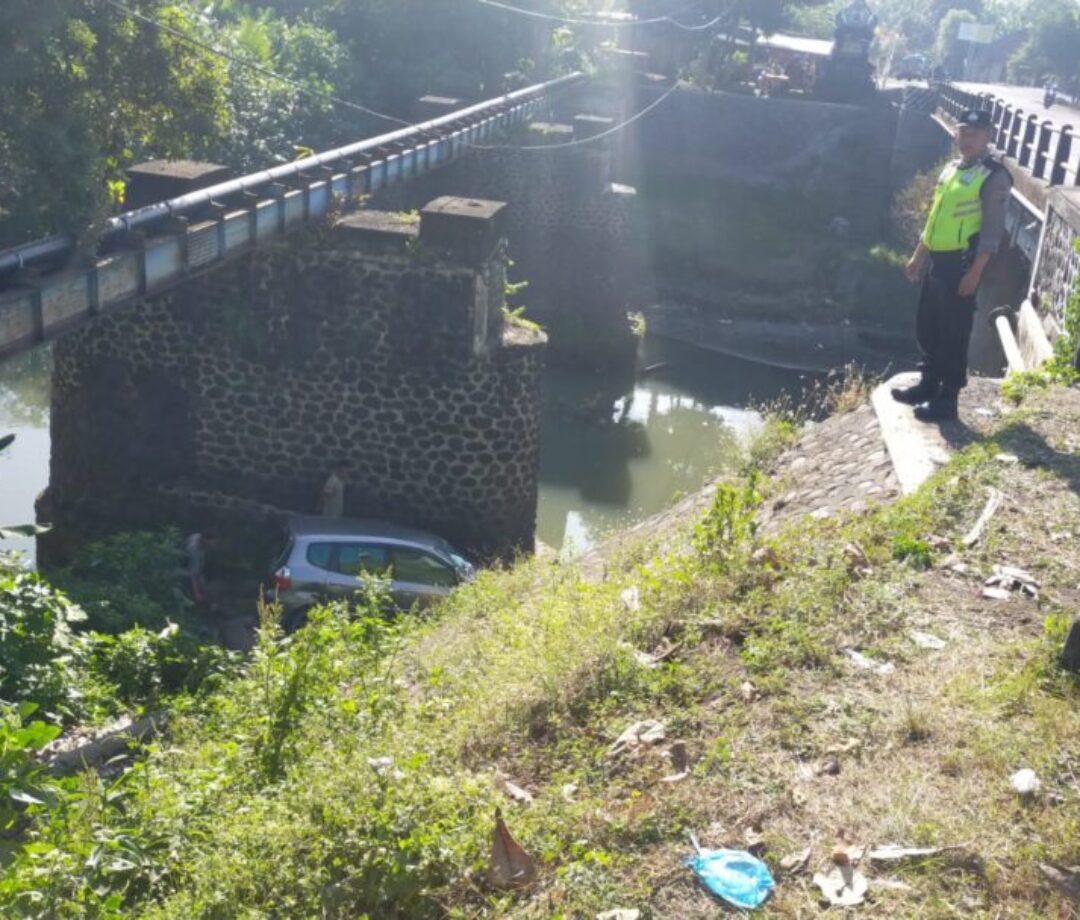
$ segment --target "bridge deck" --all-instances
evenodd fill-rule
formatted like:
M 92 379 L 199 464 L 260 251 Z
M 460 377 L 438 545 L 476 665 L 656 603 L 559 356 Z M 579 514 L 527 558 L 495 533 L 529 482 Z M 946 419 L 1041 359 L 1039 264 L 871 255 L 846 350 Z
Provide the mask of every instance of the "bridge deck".
M 124 233 L 120 250 L 87 264 L 74 265 L 50 274 L 25 269 L 0 278 L 0 358 L 25 351 L 95 317 L 167 289 L 202 271 L 338 210 L 354 206 L 360 199 L 385 187 L 422 175 L 461 157 L 471 148 L 531 119 L 551 96 L 585 78 L 579 73 L 487 101 L 436 120 L 311 158 L 311 172 L 295 171 L 289 180 L 276 181 L 276 171 L 262 172 L 187 196 L 202 207 L 189 207 L 185 199 L 176 199 L 113 219 L 121 227 L 146 226 L 148 236 Z M 65 251 L 60 238 L 33 245 L 45 251 Z

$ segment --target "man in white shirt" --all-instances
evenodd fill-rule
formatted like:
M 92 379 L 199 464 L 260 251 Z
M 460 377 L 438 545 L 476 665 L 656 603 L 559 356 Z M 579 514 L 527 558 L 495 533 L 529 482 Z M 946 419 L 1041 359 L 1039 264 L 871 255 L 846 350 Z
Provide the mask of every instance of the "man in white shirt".
M 344 462 L 339 462 L 335 466 L 325 482 L 320 497 L 319 512 L 321 516 L 331 518 L 340 518 L 344 516 L 346 466 Z

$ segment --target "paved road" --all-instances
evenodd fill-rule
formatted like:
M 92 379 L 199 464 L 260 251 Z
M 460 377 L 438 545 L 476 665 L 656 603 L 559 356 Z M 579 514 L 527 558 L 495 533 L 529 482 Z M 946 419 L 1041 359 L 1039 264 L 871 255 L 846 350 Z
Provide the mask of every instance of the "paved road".
M 1015 108 L 1019 107 L 1026 113 L 1044 116 L 1057 124 L 1068 124 L 1080 127 L 1080 107 L 1073 106 L 1068 99 L 1059 95 L 1059 100 L 1049 111 L 1043 107 L 1043 89 L 1036 87 L 1029 87 L 968 83 L 956 83 L 957 87 L 965 91 L 975 93 L 988 93 L 1004 100 Z

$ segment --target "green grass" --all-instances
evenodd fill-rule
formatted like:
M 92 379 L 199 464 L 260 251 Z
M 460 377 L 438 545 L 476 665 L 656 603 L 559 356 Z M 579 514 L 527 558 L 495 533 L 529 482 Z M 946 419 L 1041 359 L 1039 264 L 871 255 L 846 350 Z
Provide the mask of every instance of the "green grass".
M 958 547 L 993 484 L 1017 498 L 962 560 L 977 573 L 1002 560 L 1033 566 L 1050 557 L 1046 536 L 1079 510 L 1064 481 L 994 459 L 999 446 L 987 442 L 964 451 L 918 493 L 861 518 L 795 522 L 781 533 L 759 534 L 753 512 L 771 484 L 752 475 L 720 488 L 710 509 L 664 554 L 643 543 L 610 561 L 605 581 L 590 581 L 574 568 L 533 561 L 484 575 L 428 618 L 382 619 L 376 597 L 318 612 L 309 627 L 286 639 L 275 632 L 269 610 L 257 649 L 243 673 L 209 696 L 178 702 L 171 731 L 117 781 L 88 776 L 60 808 L 30 807 L 26 844 L 0 880 L 0 904 L 10 916 L 191 918 L 338 917 L 399 918 L 590 917 L 615 907 L 640 907 L 645 918 L 714 916 L 716 909 L 680 865 L 690 829 L 710 845 L 741 845 L 748 828 L 760 827 L 772 861 L 815 840 L 815 865 L 841 826 L 862 841 L 967 845 L 981 862 L 906 864 L 895 871 L 917 894 L 877 893 L 871 916 L 910 918 L 983 917 L 1052 917 L 1061 904 L 1039 881 L 1038 860 L 1077 863 L 1080 691 L 1055 665 L 1069 607 L 1050 597 L 1044 608 L 980 603 L 976 584 L 940 568 L 941 546 Z M 496 891 L 485 878 L 495 807 L 540 866 L 538 882 L 523 892 Z M 658 750 L 614 757 L 607 750 L 629 722 L 658 718 L 692 752 L 691 776 L 679 783 L 659 782 L 671 769 Z M 814 892 L 800 880 L 783 879 L 764 917 L 819 916 Z M 1060 802 L 1021 806 L 1007 785 L 1010 772 L 1031 765 Z M 897 667 L 890 678 L 859 673 L 847 661 L 849 648 Z M 921 651 L 906 636 L 913 626 L 941 634 L 949 643 L 940 654 Z M 1074 578 L 1078 559 L 1062 544 L 1054 580 Z M 516 804 L 504 792 L 507 778 L 535 796 L 531 805 Z M 813 771 L 828 756 L 838 759 L 838 777 Z

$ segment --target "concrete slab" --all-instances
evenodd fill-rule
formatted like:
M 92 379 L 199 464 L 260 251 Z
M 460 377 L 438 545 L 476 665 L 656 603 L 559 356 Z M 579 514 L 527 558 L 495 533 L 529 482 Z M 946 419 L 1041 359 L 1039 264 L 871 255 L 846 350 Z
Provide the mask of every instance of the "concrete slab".
M 920 422 L 914 417 L 912 408 L 894 400 L 889 391 L 894 387 L 904 387 L 914 385 L 920 377 L 917 372 L 897 374 L 874 390 L 872 402 L 884 440 L 904 495 L 913 493 L 932 475 L 949 460 L 952 452 L 942 425 Z

